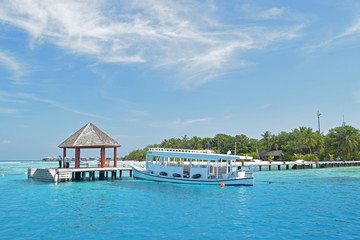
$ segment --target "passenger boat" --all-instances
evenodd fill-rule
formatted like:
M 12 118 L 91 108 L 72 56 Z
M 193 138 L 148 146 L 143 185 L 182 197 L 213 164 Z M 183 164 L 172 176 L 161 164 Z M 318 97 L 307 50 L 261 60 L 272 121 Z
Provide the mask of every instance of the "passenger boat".
M 252 186 L 254 181 L 252 170 L 252 166 L 249 171 L 241 171 L 239 167 L 236 166 L 236 161 L 248 160 L 252 160 L 252 157 L 226 154 L 216 154 L 212 151 L 208 150 L 167 149 L 165 148 L 151 148 L 147 151 L 146 160 L 146 166 L 141 166 L 131 165 L 133 171 L 133 175 L 135 179 L 151 180 L 152 181 L 177 183 L 192 184 L 215 185 L 221 185 L 221 184 L 237 186 L 239 185 Z

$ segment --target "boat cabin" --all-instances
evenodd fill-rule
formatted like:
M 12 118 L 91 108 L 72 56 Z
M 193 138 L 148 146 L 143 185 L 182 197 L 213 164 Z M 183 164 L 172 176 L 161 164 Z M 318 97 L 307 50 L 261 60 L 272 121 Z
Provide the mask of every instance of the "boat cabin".
M 246 160 L 252 160 L 252 157 L 247 156 L 243 156 L 220 154 L 215 154 L 209 150 L 199 150 L 177 149 L 155 148 L 150 148 L 147 153 L 146 158 L 146 171 L 151 174 L 174 178 L 207 179 L 224 179 L 238 177 L 244 177 L 246 172 L 238 171 L 237 161 Z

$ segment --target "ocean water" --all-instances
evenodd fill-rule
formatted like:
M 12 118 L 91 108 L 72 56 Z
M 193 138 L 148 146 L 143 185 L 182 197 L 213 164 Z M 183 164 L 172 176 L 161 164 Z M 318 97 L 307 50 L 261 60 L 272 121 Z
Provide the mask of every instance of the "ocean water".
M 160 183 L 135 180 L 125 176 L 123 180 L 90 182 L 46 183 L 27 179 L 25 173 L 29 167 L 54 167 L 58 163 L 48 163 L 25 161 L 0 162 L 0 174 L 5 174 L 0 179 L 0 239 L 210 239 L 360 239 L 360 167 L 298 170 L 287 170 L 255 173 L 255 185 L 251 187 L 209 186 L 200 186 Z

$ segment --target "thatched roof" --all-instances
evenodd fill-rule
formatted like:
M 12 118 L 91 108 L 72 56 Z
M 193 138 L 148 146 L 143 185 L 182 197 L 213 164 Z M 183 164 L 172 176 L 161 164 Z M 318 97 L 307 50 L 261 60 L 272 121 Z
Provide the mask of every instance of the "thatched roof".
M 263 156 L 272 156 L 277 157 L 285 155 L 283 154 L 285 153 L 281 150 L 271 150 L 273 151 L 268 151 L 258 154 L 262 157 Z
M 116 141 L 110 137 L 93 124 L 92 123 L 88 123 L 58 146 L 60 148 L 75 148 L 79 147 L 84 148 L 109 147 L 120 147 L 121 145 Z

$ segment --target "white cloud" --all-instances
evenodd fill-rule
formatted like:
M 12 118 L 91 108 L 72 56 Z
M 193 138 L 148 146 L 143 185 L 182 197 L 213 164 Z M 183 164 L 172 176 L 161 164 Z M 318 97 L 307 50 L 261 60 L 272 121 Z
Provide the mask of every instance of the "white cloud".
M 31 94 L 20 93 L 12 92 L 8 92 L 0 91 L 0 102 L 24 103 L 31 102 L 40 102 L 52 105 L 53 106 L 62 109 L 66 111 L 85 116 L 92 117 L 101 118 L 98 115 L 81 111 L 72 109 L 65 106 L 60 103 L 57 102 L 52 100 L 38 97 Z M 0 113 L 9 114 L 18 112 L 18 110 L 14 109 L 12 109 L 0 108 Z
M 13 75 L 12 79 L 14 84 L 19 84 L 24 83 L 21 81 L 21 77 L 25 75 L 26 72 L 25 72 L 24 68 L 11 54 L 0 51 L 0 64 L 11 71 Z
M 178 126 L 186 126 L 192 124 L 198 123 L 201 122 L 209 121 L 212 119 L 210 118 L 200 118 L 200 119 L 184 120 L 177 120 L 172 122 L 171 125 Z
M 147 63 L 154 67 L 175 70 L 179 73 L 178 78 L 183 86 L 201 85 L 222 74 L 229 69 L 247 66 L 246 59 L 239 60 L 240 54 L 251 49 L 261 49 L 274 42 L 285 41 L 298 36 L 297 32 L 302 28 L 291 26 L 281 29 L 275 29 L 253 26 L 225 25 L 218 21 L 216 15 L 216 7 L 212 1 L 198 2 L 184 2 L 163 0 L 119 1 L 88 1 L 82 0 L 76 1 L 36 0 L 30 1 L 4 0 L 0 9 L 0 20 L 24 30 L 32 37 L 32 45 L 37 47 L 36 43 L 49 42 L 58 46 L 74 54 L 91 56 L 101 62 L 114 63 Z M 262 18 L 273 18 L 281 16 L 285 10 L 281 8 L 270 8 L 262 13 Z
M 271 19 L 276 18 L 280 16 L 284 13 L 284 8 L 271 8 L 267 10 L 262 12 L 261 14 L 260 12 L 260 17 L 264 19 Z
M 212 118 L 198 118 L 200 119 L 195 119 L 183 120 L 181 119 L 175 120 L 171 122 L 162 122 L 160 121 L 156 122 L 152 122 L 148 124 L 151 127 L 157 128 L 170 127 L 170 128 L 175 127 L 182 127 L 201 122 L 204 122 L 212 120 Z
M 333 44 L 337 43 L 342 39 L 347 39 L 352 37 L 356 37 L 360 36 L 360 18 L 356 18 L 351 26 L 345 29 L 344 31 L 337 35 L 330 38 L 319 43 L 315 44 L 305 47 L 305 49 L 314 49 L 332 46 Z
M 11 142 L 8 140 L 2 140 L 0 143 L 1 145 L 8 144 Z
M 357 18 L 352 26 L 349 27 L 343 32 L 334 38 L 335 39 L 343 38 L 346 37 L 360 33 L 360 18 Z
M 13 114 L 18 112 L 18 110 L 16 109 L 4 108 L 0 107 L 0 114 Z

